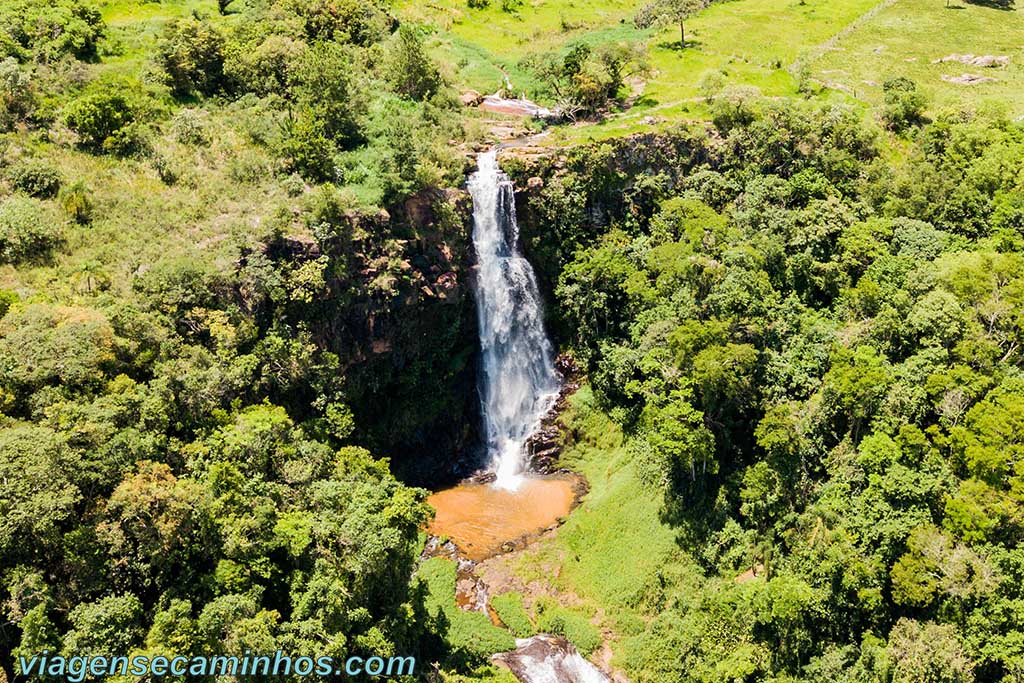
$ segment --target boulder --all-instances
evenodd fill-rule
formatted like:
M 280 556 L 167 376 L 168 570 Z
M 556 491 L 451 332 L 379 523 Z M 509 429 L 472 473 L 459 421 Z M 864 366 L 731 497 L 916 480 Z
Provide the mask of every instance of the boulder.
M 483 100 L 483 95 L 475 90 L 467 90 L 461 94 L 459 98 L 462 105 L 469 107 L 478 106 Z

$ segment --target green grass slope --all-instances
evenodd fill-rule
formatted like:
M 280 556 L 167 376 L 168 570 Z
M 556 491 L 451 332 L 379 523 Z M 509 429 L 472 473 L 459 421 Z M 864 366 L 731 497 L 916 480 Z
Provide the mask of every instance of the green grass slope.
M 666 572 L 687 578 L 682 582 L 699 581 L 700 572 L 691 559 L 679 549 L 674 531 L 658 518 L 662 502 L 657 493 L 644 488 L 623 445 L 623 436 L 618 427 L 594 406 L 593 394 L 585 387 L 574 397 L 571 411 L 567 418 L 571 428 L 580 436 L 579 441 L 563 455 L 562 463 L 586 476 L 591 487 L 584 500 L 555 535 L 547 536 L 523 553 L 516 570 L 524 581 L 549 581 L 576 614 L 597 614 L 594 619 L 611 640 L 616 665 L 629 659 L 630 636 L 642 631 L 653 605 L 660 601 L 659 587 Z
M 934 0 L 896 0 L 837 40 L 811 65 L 815 77 L 846 89 L 872 105 L 882 101 L 882 82 L 895 76 L 910 76 L 932 98 L 934 107 L 946 107 L 969 103 L 1005 106 L 1013 117 L 1024 115 L 1024 40 L 1024 12 L 1012 7 L 1005 9 L 955 0 L 948 6 Z M 933 63 L 952 54 L 1004 56 L 1011 58 L 1008 67 L 986 68 L 954 62 Z M 997 79 L 975 85 L 961 85 L 942 80 L 942 76 L 953 77 L 968 73 Z

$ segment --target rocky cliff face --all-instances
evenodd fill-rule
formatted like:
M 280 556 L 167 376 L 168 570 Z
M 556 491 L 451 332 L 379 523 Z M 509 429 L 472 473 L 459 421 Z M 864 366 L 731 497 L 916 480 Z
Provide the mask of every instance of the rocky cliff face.
M 312 301 L 289 304 L 289 317 L 308 330 L 316 347 L 337 356 L 344 381 L 344 401 L 354 412 L 357 442 L 369 445 L 378 455 L 391 457 L 395 473 L 413 484 L 436 486 L 457 479 L 471 469 L 479 421 L 478 400 L 475 387 L 477 327 L 468 278 L 471 264 L 471 201 L 462 189 L 422 193 L 389 210 L 371 214 L 345 212 L 322 231 L 299 230 L 267 245 L 267 254 L 274 262 L 286 262 L 292 273 L 313 264 L 322 269 L 324 287 Z

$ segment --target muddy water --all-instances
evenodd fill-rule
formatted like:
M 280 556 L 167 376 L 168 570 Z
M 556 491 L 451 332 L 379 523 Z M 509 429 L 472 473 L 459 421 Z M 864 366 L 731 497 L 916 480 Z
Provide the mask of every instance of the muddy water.
M 438 513 L 427 531 L 431 534 L 451 539 L 467 559 L 478 561 L 499 553 L 503 544 L 536 534 L 548 528 L 570 512 L 577 495 L 578 481 L 568 476 L 525 479 L 517 490 L 511 491 L 486 484 L 465 484 L 435 493 L 427 499 Z

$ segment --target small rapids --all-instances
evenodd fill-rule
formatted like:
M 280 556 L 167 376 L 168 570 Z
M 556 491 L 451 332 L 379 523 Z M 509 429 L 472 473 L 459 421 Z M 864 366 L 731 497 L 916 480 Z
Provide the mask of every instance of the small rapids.
M 522 683 L 609 683 L 609 678 L 581 655 L 564 637 L 542 634 L 529 638 L 516 640 L 516 649 L 512 651 L 493 655 L 492 660 L 507 667 Z
M 524 451 L 527 440 L 538 428 L 543 417 L 557 399 L 560 383 L 553 361 L 553 349 L 544 329 L 541 302 L 533 268 L 517 249 L 518 235 L 512 181 L 499 168 L 496 157 L 497 151 L 479 154 L 477 171 L 469 177 L 468 188 L 473 198 L 473 238 L 478 264 L 475 288 L 482 361 L 480 391 L 490 469 L 496 474 L 495 487 L 515 491 L 523 483 Z

